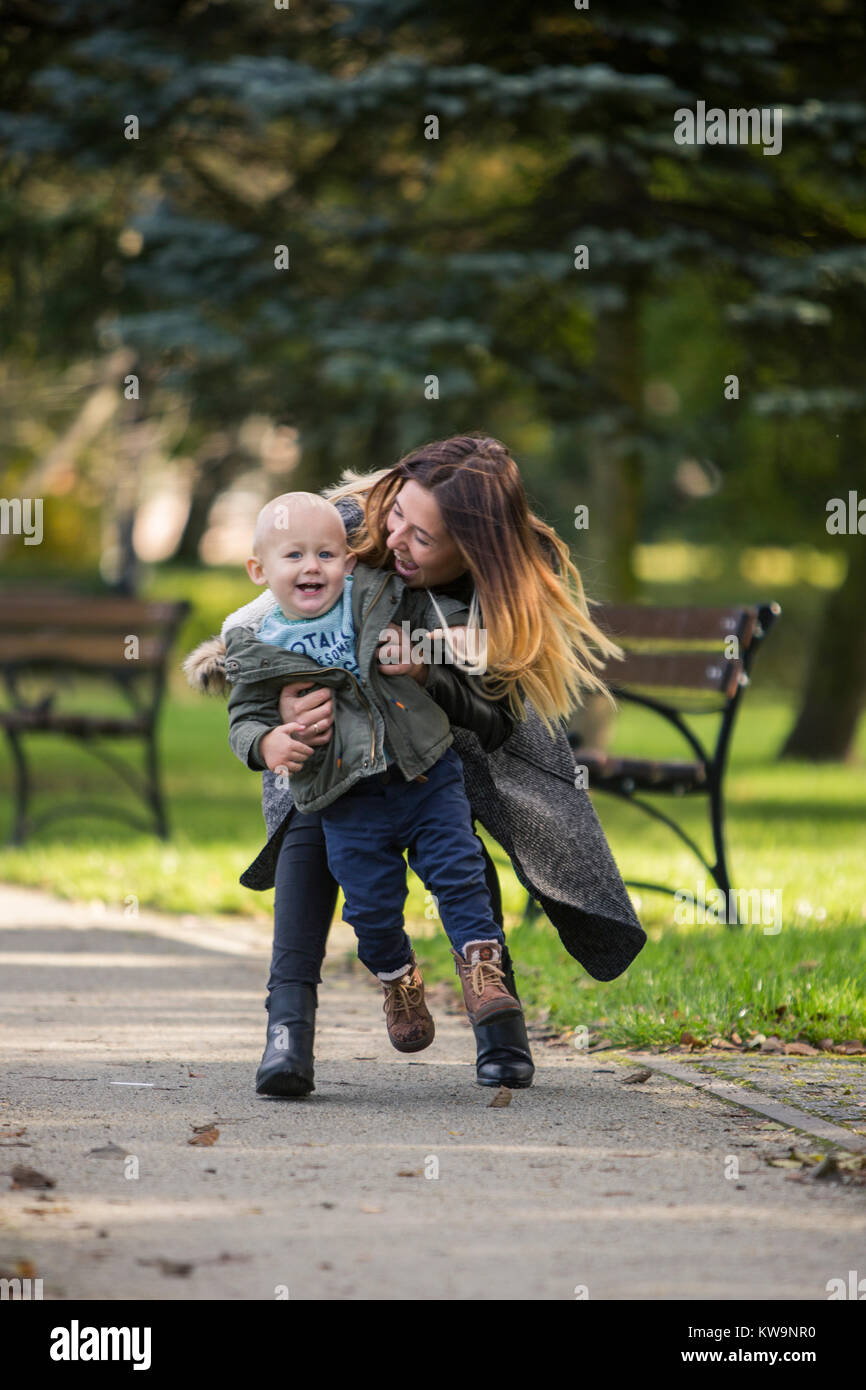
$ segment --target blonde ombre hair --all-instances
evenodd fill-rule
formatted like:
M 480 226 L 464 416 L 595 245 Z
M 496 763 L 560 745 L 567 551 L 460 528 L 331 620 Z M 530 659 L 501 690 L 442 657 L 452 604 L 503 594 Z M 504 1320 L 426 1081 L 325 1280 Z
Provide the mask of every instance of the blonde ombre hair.
M 550 731 L 555 732 L 554 721 L 567 717 L 588 690 L 612 698 L 599 672 L 606 658 L 622 658 L 622 652 L 592 621 L 581 578 L 565 544 L 551 527 L 530 511 L 518 468 L 499 440 L 470 435 L 433 442 L 405 456 L 394 466 L 365 475 L 346 469 L 339 484 L 322 492 L 331 501 L 356 495 L 364 510 L 364 522 L 353 532 L 350 546 L 361 562 L 376 567 L 394 564 L 387 546 L 386 518 L 403 484 L 411 479 L 435 495 L 447 534 L 457 546 L 476 588 L 469 623 L 486 631 L 486 674 L 479 680 L 488 699 L 505 699 L 515 718 L 526 719 L 525 701 L 530 701 Z

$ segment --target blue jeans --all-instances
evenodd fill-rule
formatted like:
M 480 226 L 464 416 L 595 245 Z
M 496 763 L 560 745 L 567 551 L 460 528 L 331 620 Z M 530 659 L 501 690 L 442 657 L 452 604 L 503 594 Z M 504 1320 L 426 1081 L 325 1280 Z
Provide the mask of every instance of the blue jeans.
M 495 940 L 504 946 L 504 936 L 494 916 L 485 876 L 485 862 L 474 829 L 459 756 L 450 748 L 426 774 L 426 781 L 406 781 L 396 764 L 383 773 L 358 781 L 347 793 L 320 812 L 330 871 L 343 888 L 345 899 L 343 919 L 353 927 L 359 942 L 359 959 L 374 973 L 393 973 L 409 962 L 411 944 L 402 927 L 407 888 L 403 851 L 408 849 L 408 862 L 437 900 L 438 912 L 453 947 L 459 951 L 471 940 Z

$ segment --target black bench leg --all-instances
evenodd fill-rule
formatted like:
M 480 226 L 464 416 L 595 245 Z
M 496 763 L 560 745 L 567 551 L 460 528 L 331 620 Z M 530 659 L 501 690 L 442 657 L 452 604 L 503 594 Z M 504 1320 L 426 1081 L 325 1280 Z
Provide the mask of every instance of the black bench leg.
M 13 826 L 9 841 L 12 846 L 21 847 L 26 840 L 30 784 L 28 768 L 23 747 L 17 733 L 7 729 L 7 736 L 13 760 L 15 781 L 15 805 Z
M 721 780 L 714 779 L 710 789 L 710 806 L 715 862 L 711 872 L 718 888 L 724 893 L 728 907 L 727 926 L 740 926 L 737 910 L 736 897 L 732 894 L 727 859 L 724 831 L 724 813 Z
M 159 780 L 159 769 L 158 752 L 156 744 L 156 732 L 154 727 L 148 736 L 146 757 L 147 769 L 147 795 L 154 817 L 157 835 L 165 841 L 169 838 L 168 823 Z
M 539 906 L 531 894 L 527 894 L 527 900 L 523 916 L 519 925 L 529 925 L 536 921 L 540 914 L 540 910 Z

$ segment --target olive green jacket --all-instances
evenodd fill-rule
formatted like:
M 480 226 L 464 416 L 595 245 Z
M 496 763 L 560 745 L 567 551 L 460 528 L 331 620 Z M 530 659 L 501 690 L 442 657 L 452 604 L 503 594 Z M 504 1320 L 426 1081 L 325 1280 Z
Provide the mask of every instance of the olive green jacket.
M 405 777 L 413 780 L 427 772 L 453 741 L 448 717 L 423 686 L 410 677 L 383 675 L 376 658 L 381 632 L 387 624 L 408 621 L 411 630 L 431 630 L 441 623 L 425 590 L 409 590 L 397 574 L 358 564 L 353 572 L 352 613 L 359 678 L 342 667 L 322 667 L 310 657 L 259 641 L 256 635 L 263 615 L 225 631 L 225 675 L 232 688 L 228 703 L 230 744 L 238 757 L 252 768 L 265 768 L 259 747 L 264 734 L 282 723 L 277 705 L 282 688 L 293 679 L 313 674 L 316 684 L 334 688 L 334 734 L 327 744 L 316 749 L 289 781 L 294 802 L 300 812 L 314 812 L 336 800 L 360 779 L 386 770 L 385 744 Z M 441 595 L 437 602 L 449 626 L 465 623 L 469 612 L 461 601 Z

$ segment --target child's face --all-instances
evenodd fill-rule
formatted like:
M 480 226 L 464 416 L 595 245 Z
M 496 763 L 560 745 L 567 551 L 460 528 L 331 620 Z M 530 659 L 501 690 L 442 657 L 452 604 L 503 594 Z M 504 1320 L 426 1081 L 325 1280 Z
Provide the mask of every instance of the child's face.
M 288 528 L 269 527 L 260 555 L 247 561 L 248 572 L 255 583 L 267 583 L 285 616 L 301 618 L 317 617 L 333 607 L 342 594 L 345 575 L 354 568 L 356 557 L 348 555 L 345 532 L 338 516 L 331 517 L 317 508 L 296 508 L 290 517 Z

